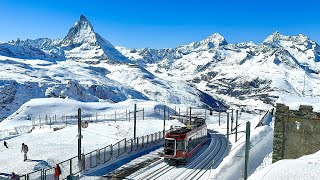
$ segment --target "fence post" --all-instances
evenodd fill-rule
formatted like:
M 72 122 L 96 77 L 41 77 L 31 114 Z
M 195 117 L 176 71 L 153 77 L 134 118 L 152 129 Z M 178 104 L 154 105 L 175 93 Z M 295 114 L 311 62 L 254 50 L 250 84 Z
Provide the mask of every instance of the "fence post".
M 129 111 L 129 123 L 130 121 L 130 109 Z
M 124 139 L 125 143 L 125 147 L 123 148 L 125 148 L 125 152 L 127 152 L 127 142 L 125 137 Z
M 70 175 L 74 175 L 72 173 L 72 159 L 70 159 Z
M 96 123 L 98 120 L 98 115 L 96 111 Z
M 233 120 L 234 122 L 233 113 L 234 115 L 233 111 L 234 111 L 232 108 L 231 115 L 231 133 L 233 130 Z
M 179 109 L 179 113 L 178 120 L 180 121 L 181 120 L 180 115 L 180 106 Z
M 250 124 L 249 120 L 246 124 L 246 139 L 245 154 L 245 165 L 244 176 L 244 180 L 247 180 L 248 172 L 249 155 L 250 145 Z
M 163 121 L 164 119 L 163 130 L 163 140 L 165 137 L 165 118 L 166 114 L 165 113 L 166 105 L 164 105 L 164 117 Z
M 110 148 L 110 159 L 113 159 L 113 145 L 111 143 Z
M 221 118 L 220 105 L 218 107 L 219 117 L 219 127 L 221 125 L 221 121 L 220 117 Z
M 50 130 L 51 128 L 51 116 L 50 118 Z
M 118 156 L 117 157 L 121 156 L 120 155 L 120 142 L 122 141 L 118 142 Z
M 143 115 L 143 121 L 144 119 L 144 108 L 142 109 Z
M 128 121 L 127 116 L 128 118 L 127 110 L 126 108 L 126 121 Z

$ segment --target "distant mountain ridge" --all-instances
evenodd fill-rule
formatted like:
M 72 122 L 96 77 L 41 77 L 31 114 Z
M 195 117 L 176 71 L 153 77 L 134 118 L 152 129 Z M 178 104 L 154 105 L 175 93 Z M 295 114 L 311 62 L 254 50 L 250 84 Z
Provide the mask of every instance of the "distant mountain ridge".
M 93 63 L 97 63 L 99 61 L 105 61 L 127 63 L 134 63 L 128 59 L 124 56 L 117 50 L 114 47 L 111 43 L 104 39 L 97 33 L 94 30 L 91 24 L 84 15 L 81 15 L 80 18 L 69 31 L 67 35 L 63 39 L 57 40 L 52 40 L 48 38 L 40 38 L 33 40 L 28 39 L 23 41 L 19 39 L 15 41 L 11 41 L 8 43 L 2 44 L 2 48 L 0 50 L 0 55 L 3 55 L 11 57 L 36 58 L 34 57 L 45 59 L 61 60 L 70 59 Z M 26 53 L 25 56 L 20 56 L 20 53 L 15 53 L 14 50 L 9 51 L 10 46 L 15 46 L 34 51 L 37 51 L 37 53 Z M 35 54 L 46 54 L 41 56 L 35 56 Z
M 262 43 L 257 45 L 251 42 L 246 42 L 230 44 L 220 35 L 216 33 L 203 40 L 180 46 L 175 48 L 159 49 L 144 48 L 139 50 L 122 47 L 117 47 L 119 51 L 133 61 L 135 61 L 157 76 L 174 81 L 184 82 L 193 86 L 213 96 L 224 100 L 229 104 L 233 104 L 239 106 L 247 106 L 248 101 L 256 102 L 256 106 L 266 106 L 262 104 L 272 104 L 279 96 L 288 95 L 301 96 L 305 95 L 312 96 L 320 96 L 320 83 L 318 75 L 320 72 L 320 46 L 314 41 L 303 35 L 293 36 L 286 36 L 276 32 L 266 38 Z

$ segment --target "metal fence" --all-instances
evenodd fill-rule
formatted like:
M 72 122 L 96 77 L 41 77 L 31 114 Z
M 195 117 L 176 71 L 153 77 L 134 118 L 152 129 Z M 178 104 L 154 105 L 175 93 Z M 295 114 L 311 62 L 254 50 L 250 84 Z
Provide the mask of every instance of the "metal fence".
M 92 151 L 83 155 L 82 156 L 82 161 L 79 162 L 78 157 L 76 156 L 62 162 L 58 163 L 61 169 L 62 174 L 60 175 L 59 179 L 66 179 L 68 175 L 73 175 L 77 174 L 83 170 L 86 171 L 116 159 L 120 157 L 131 153 L 157 144 L 163 142 L 163 131 L 160 131 L 149 135 L 138 137 L 135 139 L 124 139 L 114 144 L 106 146 L 106 147 Z M 19 178 L 25 180 L 54 180 L 54 167 L 50 167 L 52 168 L 38 170 L 24 175 Z M 170 131 L 167 129 L 166 133 Z
M 107 146 L 101 149 L 95 150 L 88 153 L 84 155 L 84 162 L 83 162 L 85 166 L 83 168 L 84 170 L 88 170 L 97 166 L 118 158 L 123 155 L 129 154 L 135 151 L 140 150 L 144 148 L 146 148 L 161 142 L 163 139 L 163 133 L 164 132 L 160 131 L 159 132 L 144 136 L 138 137 L 137 136 L 136 140 L 132 139 L 126 140 L 128 139 L 124 139 L 112 145 Z

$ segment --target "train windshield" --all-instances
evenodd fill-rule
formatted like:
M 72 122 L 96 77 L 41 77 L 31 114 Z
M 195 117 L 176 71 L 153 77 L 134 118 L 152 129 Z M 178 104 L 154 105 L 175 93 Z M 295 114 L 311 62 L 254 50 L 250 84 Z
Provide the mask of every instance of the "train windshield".
M 167 139 L 165 139 L 165 147 L 164 151 L 165 155 L 175 155 L 175 140 Z
M 175 145 L 175 140 L 173 140 L 165 139 L 165 148 L 168 149 L 174 149 Z

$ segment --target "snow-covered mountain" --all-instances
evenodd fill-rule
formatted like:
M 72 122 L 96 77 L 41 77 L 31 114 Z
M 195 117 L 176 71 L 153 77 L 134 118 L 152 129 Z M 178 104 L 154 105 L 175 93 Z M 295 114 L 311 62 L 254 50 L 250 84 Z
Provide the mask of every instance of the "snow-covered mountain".
M 144 68 L 137 65 L 119 52 L 114 46 L 98 34 L 94 32 L 93 28 L 89 21 L 82 15 L 79 20 L 69 31 L 66 37 L 60 40 L 51 40 L 47 38 L 41 38 L 34 40 L 19 40 L 0 44 L 0 70 L 2 73 L 0 79 L 0 121 L 14 112 L 23 104 L 31 99 L 36 98 L 52 97 L 69 98 L 84 102 L 95 102 L 99 101 L 118 102 L 130 99 L 134 99 L 155 100 L 164 103 L 170 103 L 217 107 L 218 104 L 223 105 L 212 97 L 196 88 L 183 83 L 169 81 L 156 76 Z
M 305 96 L 320 96 L 320 82 L 319 78 L 320 66 L 319 62 L 320 54 L 320 49 L 317 43 L 302 35 L 294 36 L 285 36 L 277 32 L 267 37 L 263 43 L 256 45 L 251 42 L 246 42 L 234 44 L 228 44 L 222 36 L 216 33 L 203 40 L 171 49 L 130 49 L 122 47 L 117 47 L 119 51 L 129 58 L 143 66 L 157 76 L 171 81 L 182 82 L 192 85 L 205 92 L 226 102 L 231 105 L 250 106 L 253 108 L 265 108 L 267 104 L 271 104 L 280 96 L 287 95 L 302 96 L 304 91 Z
M 82 14 L 80 18 L 74 25 L 65 37 L 59 40 L 53 40 L 46 38 L 41 38 L 34 40 L 19 40 L 0 44 L 0 68 L 3 73 L 0 84 L 0 94 L 3 104 L 1 111 L 3 118 L 18 109 L 21 104 L 33 98 L 46 97 L 56 97 L 76 99 L 82 101 L 99 101 L 104 100 L 117 102 L 133 98 L 154 100 L 166 103 L 177 103 L 216 107 L 221 102 L 215 101 L 218 99 L 228 105 L 245 106 L 251 109 L 267 108 L 268 104 L 272 104 L 279 96 L 289 95 L 294 96 L 320 96 L 319 64 L 320 56 L 320 49 L 317 43 L 302 35 L 294 36 L 285 36 L 277 32 L 267 37 L 265 41 L 257 45 L 251 42 L 246 42 L 233 44 L 227 43 L 224 37 L 216 33 L 202 40 L 174 48 L 162 49 L 131 49 L 124 47 L 116 47 L 96 33 L 88 20 Z

